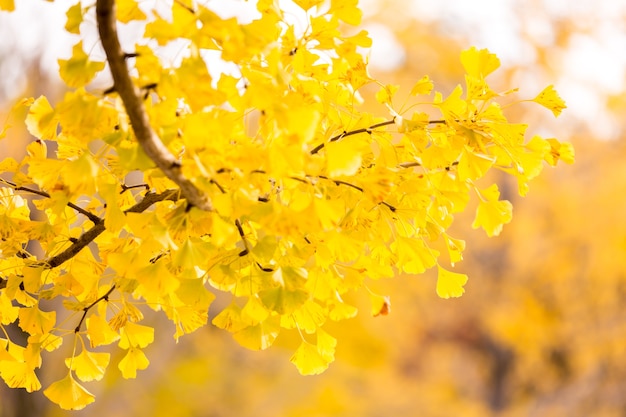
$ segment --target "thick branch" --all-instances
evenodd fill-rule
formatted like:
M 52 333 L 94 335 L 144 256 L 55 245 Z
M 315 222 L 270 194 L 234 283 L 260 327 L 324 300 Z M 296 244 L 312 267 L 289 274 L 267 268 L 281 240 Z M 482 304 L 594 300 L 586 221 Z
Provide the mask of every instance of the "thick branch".
M 114 82 L 114 88 L 122 100 L 136 137 L 145 152 L 168 177 L 180 187 L 182 194 L 190 204 L 207 211 L 212 211 L 213 207 L 208 196 L 201 191 L 188 179 L 183 176 L 180 162 L 171 154 L 151 127 L 146 110 L 139 91 L 134 85 L 130 77 L 126 62 L 127 55 L 122 51 L 117 34 L 115 6 L 115 0 L 97 0 L 96 9 L 98 28 L 101 41 L 106 54 Z
M 99 236 L 105 229 L 104 221 L 101 220 L 90 229 L 83 233 L 72 245 L 62 252 L 43 262 L 49 268 L 54 268 L 59 266 L 79 253 L 85 247 Z M 177 192 L 169 191 L 159 194 L 149 193 L 138 203 L 123 212 L 126 213 L 140 213 L 144 211 L 156 202 L 170 199 L 175 200 Z

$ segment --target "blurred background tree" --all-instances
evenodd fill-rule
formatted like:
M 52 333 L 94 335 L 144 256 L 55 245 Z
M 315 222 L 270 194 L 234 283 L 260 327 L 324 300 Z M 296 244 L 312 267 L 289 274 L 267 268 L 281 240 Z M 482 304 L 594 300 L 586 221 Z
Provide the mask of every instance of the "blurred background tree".
M 623 301 L 626 291 L 626 226 L 622 218 L 626 208 L 625 128 L 626 94 L 626 4 L 618 1 L 601 2 L 544 0 L 476 1 L 361 0 L 366 26 L 375 40 L 370 60 L 375 78 L 410 89 L 416 78 L 428 73 L 446 94 L 463 78 L 458 53 L 469 46 L 487 47 L 501 58 L 504 68 L 492 81 L 494 87 L 524 85 L 527 91 L 553 82 L 570 107 L 556 123 L 544 110 L 519 105 L 507 115 L 512 120 L 525 120 L 575 144 L 578 156 L 577 164 L 546 173 L 531 183 L 531 195 L 524 199 L 516 198 L 515 185 L 502 177 L 500 189 L 515 204 L 514 218 L 498 239 L 486 239 L 481 231 L 461 230 L 471 242 L 460 267 L 472 276 L 461 299 L 442 300 L 435 296 L 434 280 L 421 276 L 377 282 L 374 291 L 391 295 L 393 310 L 388 316 L 372 318 L 364 314 L 340 324 L 337 360 L 324 375 L 302 378 L 288 361 L 291 349 L 248 352 L 223 331 L 209 326 L 185 337 L 175 347 L 167 334 L 147 350 L 153 364 L 136 380 L 123 380 L 116 371 L 108 373 L 103 384 L 92 387 L 99 400 L 78 415 L 226 417 L 231 416 L 488 416 L 623 416 L 626 409 L 626 306 Z M 0 51 L 2 121 L 15 96 L 62 93 L 51 48 L 72 48 L 50 33 L 62 30 L 63 15 L 55 17 L 56 4 L 24 0 L 17 5 L 26 16 L 37 12 L 42 20 L 17 23 L 13 16 L 0 15 L 3 42 Z M 0 417 L 68 415 L 36 393 L 25 398 L 1 385 L 0 390 Z M 30 140 L 23 129 L 12 129 L 0 152 L 14 156 Z M 350 300 L 367 311 L 367 300 Z M 229 302 L 218 298 L 214 307 Z M 457 224 L 471 224 L 470 217 Z

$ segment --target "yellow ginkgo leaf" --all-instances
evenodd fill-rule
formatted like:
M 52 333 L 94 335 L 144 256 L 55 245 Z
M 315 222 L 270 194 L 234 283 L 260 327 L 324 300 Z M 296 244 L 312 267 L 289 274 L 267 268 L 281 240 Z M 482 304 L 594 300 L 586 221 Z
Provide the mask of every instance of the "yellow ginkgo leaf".
M 157 300 L 161 297 L 164 297 L 173 292 L 179 287 L 180 281 L 173 275 L 172 275 L 162 263 L 152 263 L 136 272 L 136 278 L 140 285 L 136 290 L 138 294 L 140 294 L 147 300 Z
M 80 410 L 95 400 L 95 396 L 88 391 L 73 378 L 70 371 L 66 377 L 53 383 L 44 391 L 44 395 L 63 409 L 68 410 Z
M 118 345 L 123 349 L 127 349 L 130 347 L 137 347 L 144 348 L 154 341 L 154 328 L 141 325 L 128 321 L 121 330 L 120 341 Z
M 246 327 L 233 335 L 234 339 L 240 344 L 245 347 L 252 350 L 264 350 L 270 347 L 274 342 L 280 331 L 280 319 L 276 316 L 269 316 L 267 319 L 253 326 Z
M 274 311 L 281 315 L 293 313 L 296 309 L 303 305 L 308 298 L 308 293 L 303 290 L 299 290 L 291 291 L 279 285 L 278 287 L 260 292 L 259 295 L 264 306 L 269 310 Z
M 0 360 L 0 376 L 10 388 L 25 388 L 27 392 L 31 392 L 39 390 L 41 388 L 41 384 L 36 375 L 33 368 L 25 362 L 11 360 Z
M 329 318 L 334 321 L 339 321 L 355 317 L 358 313 L 358 309 L 351 305 L 341 302 L 333 305 L 333 306 L 329 313 Z
M 558 117 L 562 111 L 566 106 L 565 102 L 558 94 L 554 88 L 553 85 L 549 85 L 536 97 L 531 101 L 533 101 L 543 106 L 552 111 L 555 117 Z
M 41 348 L 49 352 L 51 352 L 57 349 L 62 345 L 63 341 L 63 337 L 49 333 L 48 334 L 32 336 L 29 337 L 29 343 L 35 343 L 36 340 L 40 344 Z
M 128 23 L 134 20 L 145 20 L 147 16 L 144 12 L 140 9 L 136 0 L 117 0 L 116 3 L 117 8 L 116 11 L 117 20 L 123 23 Z
M 75 45 L 74 45 L 71 58 L 67 60 L 59 59 L 58 61 L 60 69 L 59 73 L 64 82 L 70 87 L 78 88 L 84 86 L 88 83 L 95 77 L 96 73 L 104 69 L 106 63 L 102 62 L 91 61 L 83 49 L 83 42 L 81 41 Z
M 338 226 L 339 223 L 346 213 L 345 202 L 337 200 L 331 200 L 316 198 L 313 203 L 315 214 L 323 230 L 333 229 Z
M 94 380 L 99 380 L 102 378 L 109 363 L 110 358 L 110 354 L 105 352 L 92 352 L 84 350 L 77 356 L 72 358 L 68 358 L 65 360 L 66 366 L 76 373 L 76 375 L 81 381 L 86 382 Z
M 422 239 L 398 236 L 395 241 L 391 244 L 391 251 L 397 255 L 397 266 L 407 273 L 414 274 L 420 274 L 424 272 L 435 265 L 439 252 L 431 248 L 427 247 Z
M 305 341 L 302 342 L 296 351 L 292 356 L 290 360 L 297 368 L 301 375 L 316 375 L 325 371 L 328 367 L 329 363 L 319 351 L 316 346 Z
M 55 111 L 51 106 L 46 97 L 40 95 L 30 106 L 28 114 L 25 121 L 26 126 L 29 132 L 34 136 L 42 140 L 51 140 L 56 139 L 57 135 L 58 122 L 58 118 Z
M 270 313 L 261 300 L 258 296 L 248 298 L 248 303 L 241 309 L 241 313 L 243 320 L 244 318 L 249 325 L 258 323 L 267 319 Z
M 361 22 L 363 12 L 358 8 L 358 0 L 331 0 L 331 9 L 336 17 L 341 20 L 348 24 L 353 25 L 359 25 Z
M 27 200 L 21 196 L 16 194 L 12 188 L 4 188 L 0 188 L 0 207 L 2 207 L 3 215 L 12 219 L 24 220 L 27 221 L 30 217 L 30 211 Z
M 301 143 L 310 143 L 315 137 L 316 131 L 319 125 L 320 118 L 320 114 L 314 107 L 301 107 L 299 108 L 291 108 L 289 112 L 289 116 L 287 119 L 287 127 L 289 131 L 298 135 L 301 139 Z
M 353 68 L 349 69 L 346 75 L 346 78 L 354 88 L 356 90 L 367 84 L 371 82 L 372 80 L 368 73 L 366 63 L 357 63 Z
M 326 144 L 326 154 L 328 175 L 331 177 L 344 176 L 350 176 L 356 174 L 361 167 L 362 159 L 362 154 L 352 141 L 346 140 L 341 140 Z
M 208 318 L 208 308 L 194 308 L 187 305 L 183 305 L 176 308 L 165 308 L 166 313 L 170 319 L 176 324 L 176 330 L 174 334 L 174 339 L 178 342 L 179 337 L 192 332 L 207 324 Z
M 294 0 L 294 2 L 304 10 L 306 11 L 322 3 L 323 3 L 324 0 Z
M 23 106 L 31 106 L 34 102 L 34 98 L 25 98 L 16 102 L 11 108 L 0 128 L 0 140 L 4 139 L 7 135 L 8 130 L 12 127 L 15 120 L 22 120 L 21 111 Z
M 521 174 L 523 174 L 524 179 L 529 180 L 539 175 L 543 168 L 543 162 L 547 155 L 550 153 L 551 149 L 550 143 L 536 134 L 525 146 L 526 152 L 519 153 L 517 156 L 517 161 L 521 169 Z
M 319 304 L 311 299 L 309 299 L 302 307 L 295 311 L 293 315 L 289 319 L 289 327 L 292 328 L 297 326 L 301 331 L 311 334 L 319 330 L 319 327 L 323 325 L 327 316 L 327 310 Z
M 423 76 L 413 87 L 410 92 L 410 95 L 414 96 L 417 95 L 429 95 L 432 91 L 434 87 L 434 84 L 431 79 L 427 76 Z
M 358 34 L 345 38 L 345 41 L 352 43 L 356 45 L 364 48 L 368 48 L 372 46 L 372 40 L 367 31 L 361 30 Z M 357 66 L 366 70 L 368 65 L 363 62 L 357 62 Z
M 555 138 L 546 139 L 552 149 L 546 154 L 545 159 L 550 165 L 555 166 L 559 159 L 566 163 L 570 164 L 574 163 L 575 157 L 575 153 L 574 148 L 571 143 L 564 142 L 560 142 Z
M 19 327 L 24 331 L 32 335 L 49 333 L 52 329 L 56 321 L 56 312 L 54 311 L 46 312 L 42 311 L 36 306 L 21 308 L 18 315 L 19 317 Z
M 512 219 L 512 204 L 508 201 L 505 200 L 501 201 L 481 201 L 477 209 L 475 219 L 472 225 L 473 228 L 477 228 L 482 227 L 490 237 L 499 235 L 502 230 L 504 224 L 509 223 Z
M 107 345 L 112 343 L 119 339 L 119 334 L 113 330 L 106 320 L 99 315 L 93 315 L 86 319 L 87 335 L 90 341 L 91 347 L 95 347 L 103 345 Z
M 14 0 L 0 0 L 0 10 L 7 11 L 11 11 L 15 10 Z
M 79 0 L 75 5 L 71 6 L 66 13 L 67 19 L 66 23 L 65 28 L 69 33 L 76 34 L 80 33 L 79 27 L 83 20 L 83 12 L 82 5 Z
M 149 361 L 143 352 L 143 351 L 137 348 L 130 348 L 124 358 L 119 362 L 118 367 L 122 374 L 125 379 L 132 379 L 136 378 L 137 370 L 142 370 L 146 369 L 149 365 Z
M 201 265 L 204 259 L 205 261 L 209 255 L 206 242 L 200 239 L 186 239 L 183 243 L 179 245 L 178 250 L 173 255 L 173 266 L 178 267 L 192 269 L 197 265 Z M 165 284 L 170 289 L 167 291 L 174 291 L 178 286 L 178 281 L 173 277 L 171 277 L 170 282 Z
M 500 65 L 500 61 L 495 54 L 490 53 L 487 49 L 478 50 L 475 46 L 461 53 L 461 62 L 467 74 L 477 78 L 484 78 L 497 69 Z
M 391 85 L 389 84 L 382 87 L 375 95 L 376 100 L 380 103 L 383 104 L 391 105 L 393 97 L 399 89 L 399 85 Z
M 28 266 L 23 269 L 23 277 L 24 275 L 23 284 L 26 291 L 31 292 L 36 292 L 38 288 L 40 288 L 42 282 L 42 278 L 43 268 L 39 267 L 32 267 Z
M 317 347 L 318 351 L 325 360 L 329 363 L 333 362 L 335 358 L 335 350 L 337 343 L 337 339 L 332 336 L 320 328 L 316 331 L 317 337 Z
M 242 317 L 242 310 L 237 304 L 231 303 L 212 319 L 212 324 L 221 329 L 229 331 L 234 333 L 244 329 L 245 328 L 250 325 L 250 322 Z
M 466 146 L 461 155 L 458 166 L 458 172 L 460 180 L 475 180 L 483 177 L 495 162 L 496 158 L 494 157 L 478 153 Z
M 460 297 L 465 291 L 463 287 L 467 282 L 468 278 L 466 274 L 455 273 L 438 266 L 438 275 L 436 287 L 436 291 L 438 296 L 445 299 L 452 297 Z
M 446 245 L 452 265 L 457 262 L 461 261 L 463 258 L 462 253 L 466 245 L 464 240 L 458 239 L 453 238 L 447 235 L 444 235 Z
M 19 307 L 13 305 L 9 296 L 4 292 L 0 292 L 0 324 L 7 325 L 11 324 L 17 319 L 19 311 Z

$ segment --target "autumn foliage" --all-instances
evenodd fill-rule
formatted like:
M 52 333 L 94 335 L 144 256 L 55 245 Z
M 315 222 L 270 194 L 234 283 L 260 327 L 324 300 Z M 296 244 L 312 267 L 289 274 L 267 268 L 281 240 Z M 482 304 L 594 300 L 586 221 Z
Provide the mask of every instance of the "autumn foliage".
M 70 90 L 54 105 L 45 96 L 20 100 L 13 111 L 28 107 L 25 125 L 34 137 L 23 160 L 1 160 L 0 221 L 0 375 L 8 386 L 34 391 L 42 388 L 36 373 L 47 353 L 69 343 L 66 369 L 43 393 L 63 409 L 81 409 L 95 400 L 82 383 L 102 379 L 111 365 L 110 344 L 124 352 L 114 365 L 124 378 L 133 378 L 150 363 L 143 349 L 155 341 L 155 328 L 143 321 L 148 309 L 162 311 L 172 324 L 175 340 L 208 324 L 208 309 L 217 294 L 229 294 L 230 300 L 211 320 L 212 325 L 230 332 L 240 345 L 255 350 L 270 348 L 281 332 L 294 332 L 301 339 L 290 360 L 303 375 L 322 373 L 334 359 L 337 341 L 324 325 L 354 317 L 359 309 L 345 300 L 358 291 L 370 297 L 372 315 L 388 314 L 390 298 L 371 289 L 369 283 L 401 273 L 419 275 L 432 268 L 436 271 L 436 294 L 443 298 L 462 296 L 468 276 L 453 269 L 462 260 L 465 240 L 448 232 L 456 214 L 466 211 L 471 196 L 478 201 L 472 225 L 495 237 L 512 218 L 512 207 L 489 172 L 501 171 L 515 179 L 518 193 L 526 196 L 529 181 L 540 174 L 545 164 L 573 163 L 573 146 L 553 138 L 526 135 L 527 124 L 508 121 L 502 108 L 530 101 L 546 107 L 557 117 L 566 105 L 551 85 L 540 91 L 493 91 L 486 78 L 501 65 L 497 57 L 485 49 L 468 48 L 460 56 L 466 80 L 447 94 L 439 92 L 429 76 L 419 76 L 409 91 L 371 79 L 363 50 L 372 44 L 366 32 L 353 30 L 362 18 L 356 0 L 296 1 L 307 26 L 294 25 L 274 1 L 258 0 L 256 18 L 245 24 L 193 1 L 169 1 L 167 12 L 141 9 L 135 0 L 98 0 L 95 8 L 78 2 L 67 11 L 66 30 L 79 36 L 71 58 L 59 61 L 60 75 Z M 80 38 L 82 24 L 96 19 L 107 62 L 93 59 Z M 146 21 L 143 35 L 120 46 L 115 27 L 134 21 Z M 363 109 L 360 88 L 377 86 L 376 100 L 387 108 L 387 114 L 373 115 Z M 216 51 L 237 73 L 211 75 L 207 51 Z M 103 91 L 89 87 L 96 74 L 108 71 L 112 74 L 111 87 Z M 12 340 L 7 329 L 16 324 L 29 336 L 24 346 Z M 174 60 L 162 51 L 173 43 L 180 45 Z M 14 4 L 4 0 L 0 6 L 9 11 Z

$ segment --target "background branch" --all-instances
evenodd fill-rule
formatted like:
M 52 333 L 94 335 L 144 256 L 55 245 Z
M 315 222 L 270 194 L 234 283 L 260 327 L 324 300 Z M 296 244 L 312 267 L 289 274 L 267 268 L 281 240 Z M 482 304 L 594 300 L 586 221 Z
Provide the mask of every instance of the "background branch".
M 127 54 L 122 51 L 117 32 L 117 23 L 115 9 L 115 0 L 97 0 L 96 7 L 97 22 L 100 38 L 107 57 L 114 83 L 114 89 L 119 95 L 122 100 L 137 140 L 145 152 L 165 174 L 171 180 L 179 186 L 183 195 L 189 203 L 203 210 L 212 211 L 213 207 L 209 197 L 201 191 L 188 179 L 183 176 L 180 162 L 171 154 L 151 127 L 140 93 L 131 80 L 126 61 Z

